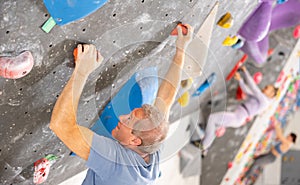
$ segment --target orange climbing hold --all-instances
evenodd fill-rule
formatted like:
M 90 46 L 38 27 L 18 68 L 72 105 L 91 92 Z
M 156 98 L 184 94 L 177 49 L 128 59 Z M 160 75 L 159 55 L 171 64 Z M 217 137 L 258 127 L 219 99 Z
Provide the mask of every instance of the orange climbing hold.
M 187 26 L 183 25 L 185 24 L 179 23 L 178 22 L 178 26 L 181 26 L 183 35 L 186 35 L 188 33 L 188 29 Z M 171 35 L 174 35 L 172 36 L 177 35 L 178 35 L 178 33 L 177 26 L 176 26 L 171 33 Z
M 25 51 L 23 52 L 17 56 L 13 57 L 9 56 L 0 57 L 0 76 L 10 79 L 17 79 L 25 76 L 30 72 L 33 67 L 34 63 L 34 60 L 32 55 L 30 51 Z
M 78 53 L 78 49 L 76 47 L 73 52 L 73 54 L 75 62 L 76 62 Z

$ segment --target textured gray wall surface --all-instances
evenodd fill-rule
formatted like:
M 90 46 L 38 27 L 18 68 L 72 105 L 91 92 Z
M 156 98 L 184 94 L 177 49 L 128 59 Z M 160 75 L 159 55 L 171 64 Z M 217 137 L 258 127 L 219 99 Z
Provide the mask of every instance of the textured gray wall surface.
M 283 156 L 282 160 L 281 177 L 281 184 L 284 185 L 299 185 L 300 183 L 299 169 L 300 161 L 300 152 L 296 150 L 291 150 Z
M 48 35 L 39 28 L 50 17 L 42 1 L 25 0 L 21 1 L 13 0 L 1 0 L 0 7 L 0 56 L 15 55 L 24 50 L 30 50 L 33 54 L 36 63 L 30 74 L 18 80 L 0 79 L 0 184 L 33 184 L 32 179 L 33 163 L 47 154 L 54 154 L 61 157 L 51 168 L 48 180 L 43 184 L 56 184 L 85 169 L 84 162 L 77 157 L 69 157 L 69 151 L 65 146 L 48 128 L 52 110 L 56 100 L 73 71 L 74 65 L 72 52 L 78 43 L 94 43 L 105 58 L 102 66 L 91 75 L 83 93 L 78 110 L 78 121 L 81 125 L 90 126 L 97 120 L 100 112 L 110 99 L 135 71 L 150 66 L 158 66 L 160 75 L 164 74 L 174 54 L 174 37 L 168 36 L 178 21 L 187 22 L 194 26 L 197 31 L 216 1 L 179 0 L 175 1 L 133 0 L 127 1 L 113 0 L 109 1 L 99 10 L 85 18 L 64 26 L 56 26 Z M 191 92 L 204 81 L 206 76 L 213 72 L 217 72 L 218 80 L 211 89 L 184 108 L 175 103 L 171 113 L 171 121 L 177 120 L 181 115 L 187 115 L 200 107 L 205 118 L 212 111 L 224 109 L 227 104 L 234 105 L 234 91 L 237 83 L 232 82 L 228 84 L 224 83 L 224 78 L 242 55 L 241 52 L 221 46 L 223 39 L 229 34 L 234 34 L 258 2 L 248 0 L 244 1 L 221 1 L 218 12 L 217 19 L 229 10 L 234 16 L 235 25 L 227 31 L 216 26 L 213 32 L 212 40 L 203 76 L 196 79 Z M 209 156 L 204 160 L 201 180 L 203 184 L 219 184 L 226 170 L 226 163 L 233 157 L 248 129 L 244 127 L 236 130 L 228 130 L 223 138 L 216 140 L 214 147 L 209 152 Z M 286 57 L 295 42 L 291 39 L 291 30 L 284 30 L 273 35 L 271 39 L 271 45 L 279 50 L 284 48 L 285 56 L 274 57 L 270 62 L 282 65 L 282 57 Z M 280 72 L 280 65 L 266 65 L 262 71 L 266 72 L 263 84 L 275 81 L 276 74 Z M 251 72 L 258 70 L 249 64 Z

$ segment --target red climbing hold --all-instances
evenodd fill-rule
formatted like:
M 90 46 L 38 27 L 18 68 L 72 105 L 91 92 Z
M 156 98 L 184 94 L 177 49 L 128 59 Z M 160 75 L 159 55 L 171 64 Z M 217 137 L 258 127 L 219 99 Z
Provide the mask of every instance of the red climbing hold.
M 244 54 L 242 58 L 238 61 L 234 67 L 226 78 L 226 81 L 228 81 L 234 76 L 237 71 L 248 58 L 248 55 L 246 54 Z
M 274 49 L 272 48 L 271 47 L 268 51 L 267 55 L 268 57 L 272 55 L 274 53 Z
M 238 86 L 236 94 L 236 99 L 239 100 L 244 100 L 248 97 L 247 96 L 242 90 L 240 86 Z
M 300 38 L 300 25 L 299 25 L 294 29 L 293 34 L 294 38 L 296 39 Z
M 34 63 L 34 60 L 32 55 L 30 51 L 27 51 L 23 52 L 17 56 L 13 57 L 6 56 L 0 57 L 0 76 L 10 79 L 17 79 L 25 76 L 30 72 L 33 67 Z
M 181 25 L 183 35 L 186 35 L 187 34 L 188 30 L 187 26 L 183 25 L 185 24 L 179 23 L 178 24 L 180 27 Z M 178 35 L 178 30 L 176 25 L 176 29 L 175 27 L 171 33 L 171 35 Z
M 284 71 L 281 71 L 276 81 L 276 83 L 280 83 L 278 82 L 282 81 L 283 78 L 285 74 Z
M 232 162 L 228 162 L 228 165 L 227 166 L 229 170 L 233 165 L 233 163 Z
M 253 78 L 256 84 L 258 84 L 262 81 L 263 75 L 261 72 L 256 72 L 253 76 Z
M 50 163 L 48 159 L 44 158 L 43 158 L 39 160 L 34 163 L 34 176 L 33 180 L 35 184 L 40 184 L 46 181 L 47 178 L 49 174 L 51 164 Z

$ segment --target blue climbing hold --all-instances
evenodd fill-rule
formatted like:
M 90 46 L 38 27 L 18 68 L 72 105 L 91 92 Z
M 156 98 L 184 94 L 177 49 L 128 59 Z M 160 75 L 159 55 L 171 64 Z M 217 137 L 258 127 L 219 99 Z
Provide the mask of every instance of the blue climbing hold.
M 204 83 L 200 85 L 198 89 L 194 92 L 192 96 L 194 97 L 199 96 L 204 93 L 206 89 L 210 87 L 216 80 L 217 77 L 215 73 L 212 73 L 205 81 Z
M 277 4 L 282 4 L 288 1 L 289 0 L 277 0 Z
M 231 46 L 233 49 L 240 49 L 242 46 L 243 48 L 244 42 L 242 39 L 238 39 L 237 43 Z

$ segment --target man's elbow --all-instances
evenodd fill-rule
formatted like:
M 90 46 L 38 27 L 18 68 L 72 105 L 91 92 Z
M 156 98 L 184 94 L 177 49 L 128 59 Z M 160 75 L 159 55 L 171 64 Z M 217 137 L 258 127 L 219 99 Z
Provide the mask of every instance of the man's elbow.
M 59 128 L 57 123 L 53 122 L 55 121 L 50 121 L 49 127 L 55 134 L 57 132 Z

